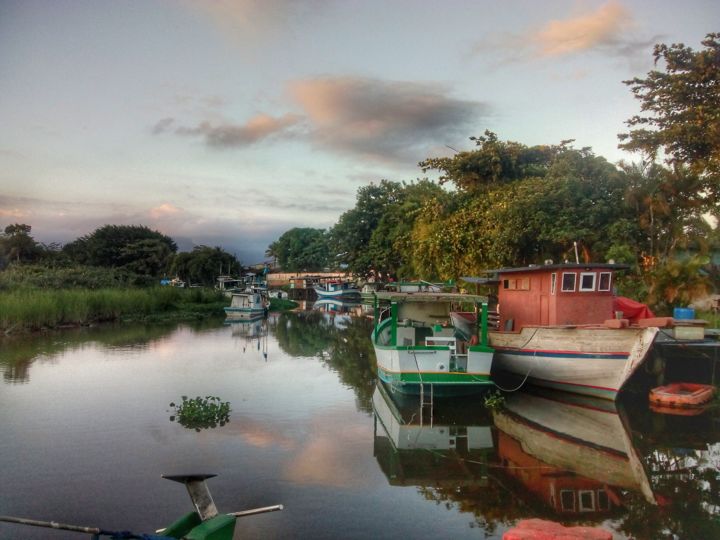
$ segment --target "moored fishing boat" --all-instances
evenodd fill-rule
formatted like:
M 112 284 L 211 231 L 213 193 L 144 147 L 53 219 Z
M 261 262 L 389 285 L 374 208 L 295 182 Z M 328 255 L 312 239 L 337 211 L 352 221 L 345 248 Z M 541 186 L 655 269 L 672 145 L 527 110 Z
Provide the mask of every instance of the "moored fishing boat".
M 449 293 L 408 293 L 378 292 L 375 296 L 375 326 L 371 337 L 376 355 L 379 378 L 400 392 L 416 394 L 429 390 L 435 395 L 453 395 L 477 392 L 493 386 L 490 376 L 494 350 L 487 343 L 487 297 Z M 480 328 L 466 339 L 457 336 L 450 322 L 451 307 L 461 303 L 473 305 L 482 313 Z
M 649 318 L 631 322 L 615 309 L 613 293 L 614 271 L 627 267 L 614 264 L 572 264 L 567 263 L 494 270 L 498 277 L 492 281 L 498 288 L 498 328 L 489 332 L 489 345 L 495 349 L 494 374 L 508 373 L 540 386 L 614 400 L 631 376 L 645 361 L 658 333 L 657 320 Z M 458 328 L 468 328 L 474 324 L 475 314 L 456 312 L 450 315 Z
M 268 304 L 266 296 L 259 292 L 240 292 L 238 293 L 233 293 L 231 297 L 231 305 L 224 308 L 225 313 L 228 320 L 250 320 L 260 318 L 267 314 Z
M 346 298 L 355 297 L 359 299 L 361 293 L 360 289 L 356 288 L 351 282 L 342 280 L 333 280 L 313 285 L 314 290 L 320 299 L 327 298 Z

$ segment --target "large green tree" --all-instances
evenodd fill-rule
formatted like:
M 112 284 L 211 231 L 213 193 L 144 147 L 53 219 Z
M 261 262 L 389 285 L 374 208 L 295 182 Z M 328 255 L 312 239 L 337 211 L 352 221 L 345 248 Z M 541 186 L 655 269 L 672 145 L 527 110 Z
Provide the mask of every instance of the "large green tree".
M 195 246 L 191 252 L 183 252 L 176 254 L 170 267 L 170 274 L 175 275 L 188 283 L 196 284 L 211 285 L 215 284 L 217 277 L 223 273 L 232 273 L 239 272 L 241 268 L 240 263 L 235 256 L 218 247 L 201 246 Z
M 351 272 L 361 275 L 369 275 L 375 268 L 375 262 L 368 249 L 373 233 L 389 208 L 398 202 L 402 187 L 400 183 L 383 180 L 378 184 L 371 184 L 358 189 L 355 207 L 342 214 L 337 223 L 329 232 L 331 250 L 337 264 L 347 267 Z
M 650 71 L 645 78 L 635 78 L 625 81 L 641 104 L 641 113 L 631 118 L 625 123 L 631 128 L 629 132 L 618 135 L 622 142 L 619 146 L 625 150 L 642 152 L 651 162 L 661 157 L 672 167 L 681 166 L 686 167 L 703 181 L 702 189 L 709 199 L 712 211 L 720 192 L 720 33 L 711 33 L 702 41 L 703 49 L 696 51 L 682 44 L 657 44 L 654 49 L 655 64 L 665 68 Z
M 266 254 L 275 258 L 282 269 L 289 272 L 312 271 L 321 271 L 328 265 L 329 257 L 328 237 L 323 229 L 307 228 L 293 228 L 282 234 L 279 239 L 269 246 Z
M 63 251 L 73 262 L 95 266 L 122 268 L 141 273 L 157 276 L 165 271 L 172 259 L 173 254 L 177 251 L 177 245 L 171 238 L 145 226 L 106 225 L 64 246 Z
M 449 211 L 430 201 L 413 231 L 414 265 L 422 275 L 441 279 L 454 278 L 498 266 L 535 263 L 548 259 L 558 260 L 574 260 L 574 244 L 578 244 L 582 259 L 603 260 L 615 245 L 626 241 L 624 236 L 628 213 L 623 201 L 626 186 L 623 173 L 603 158 L 595 155 L 588 149 L 573 150 L 566 142 L 558 146 L 525 147 L 519 143 L 500 142 L 494 136 L 486 137 L 474 152 L 485 156 L 488 151 L 493 153 L 509 151 L 512 156 L 544 156 L 538 159 L 520 160 L 527 165 L 518 169 L 517 160 L 501 161 L 492 178 L 468 183 L 466 163 L 484 163 L 484 158 L 476 160 L 471 151 L 435 163 L 442 175 L 459 189 L 462 202 L 456 210 Z

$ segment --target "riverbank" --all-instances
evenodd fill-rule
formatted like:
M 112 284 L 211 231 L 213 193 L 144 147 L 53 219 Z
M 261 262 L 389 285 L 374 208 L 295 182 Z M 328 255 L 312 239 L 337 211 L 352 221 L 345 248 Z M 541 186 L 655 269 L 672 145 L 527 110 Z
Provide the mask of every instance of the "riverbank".
M 29 332 L 66 326 L 80 326 L 113 321 L 155 321 L 190 320 L 224 314 L 223 308 L 228 304 L 228 299 L 219 292 L 211 289 L 184 289 L 169 287 L 145 288 L 62 289 L 44 289 L 30 288 L 0 293 L 0 330 L 4 333 Z
M 150 322 L 164 322 L 197 320 L 215 316 L 224 316 L 224 307 L 229 305 L 229 298 L 219 291 L 207 288 L 150 287 L 144 288 L 60 289 L 24 288 L 13 291 L 0 292 L 0 333 L 8 334 L 30 332 L 72 326 L 85 326 L 98 323 L 119 321 Z M 283 311 L 296 308 L 298 304 L 291 301 L 272 298 L 270 305 L 270 311 Z

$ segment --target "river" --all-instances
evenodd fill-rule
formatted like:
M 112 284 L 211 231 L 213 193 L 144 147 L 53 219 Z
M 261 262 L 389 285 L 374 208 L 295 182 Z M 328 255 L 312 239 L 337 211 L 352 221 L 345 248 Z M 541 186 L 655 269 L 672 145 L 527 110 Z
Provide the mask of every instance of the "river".
M 235 538 L 498 538 L 521 519 L 537 517 L 571 525 L 602 526 L 619 538 L 720 538 L 720 418 L 717 407 L 692 417 L 653 413 L 640 395 L 624 398 L 618 406 L 559 395 L 519 392 L 506 396 L 503 409 L 488 410 L 482 396 L 457 400 L 436 400 L 432 408 L 377 386 L 367 318 L 309 311 L 276 315 L 255 324 L 209 321 L 193 325 L 124 325 L 68 330 L 0 341 L 0 514 L 150 534 L 193 509 L 183 486 L 161 478 L 162 474 L 216 473 L 208 482 L 218 509 L 223 513 L 283 503 L 285 510 L 239 519 Z M 230 404 L 229 420 L 216 425 L 184 425 L 175 410 L 183 398 L 212 396 Z M 0 539 L 87 538 L 79 534 L 0 523 Z

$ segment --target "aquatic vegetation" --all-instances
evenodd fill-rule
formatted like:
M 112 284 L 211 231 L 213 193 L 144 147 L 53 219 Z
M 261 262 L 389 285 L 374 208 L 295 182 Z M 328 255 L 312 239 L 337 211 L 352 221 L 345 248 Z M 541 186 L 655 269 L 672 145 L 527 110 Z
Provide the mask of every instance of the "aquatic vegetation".
M 189 429 L 193 429 L 198 432 L 204 429 L 214 428 L 218 426 L 222 426 L 229 422 L 230 402 L 222 402 L 219 397 L 215 396 L 197 397 L 190 399 L 186 396 L 182 396 L 182 400 L 181 404 L 169 403 L 175 410 L 175 415 L 170 417 L 170 421 L 176 421 L 181 425 Z
M 505 397 L 501 392 L 497 390 L 492 391 L 487 393 L 484 397 L 484 404 L 488 409 L 495 410 L 499 410 L 503 408 L 505 403 Z

